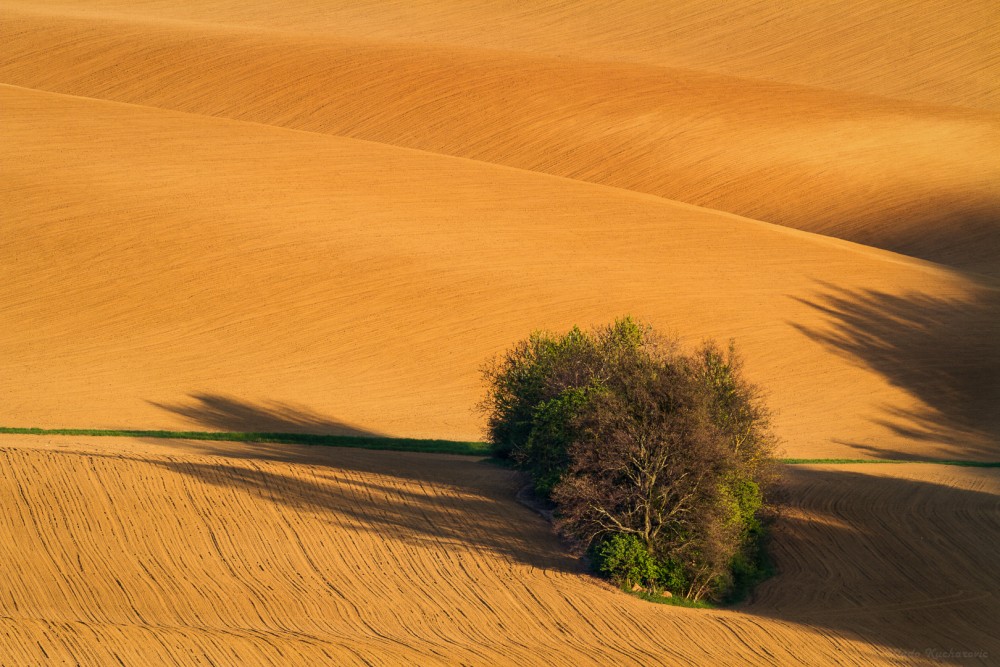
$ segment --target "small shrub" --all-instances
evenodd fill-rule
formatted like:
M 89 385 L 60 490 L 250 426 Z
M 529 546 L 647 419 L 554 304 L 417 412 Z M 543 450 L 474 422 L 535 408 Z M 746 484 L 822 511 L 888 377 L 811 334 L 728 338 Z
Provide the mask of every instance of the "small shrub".
M 615 534 L 607 537 L 598 543 L 592 554 L 592 559 L 595 569 L 620 586 L 628 588 L 636 584 L 648 589 L 656 584 L 658 571 L 657 565 L 643 542 L 637 536 L 626 534 Z

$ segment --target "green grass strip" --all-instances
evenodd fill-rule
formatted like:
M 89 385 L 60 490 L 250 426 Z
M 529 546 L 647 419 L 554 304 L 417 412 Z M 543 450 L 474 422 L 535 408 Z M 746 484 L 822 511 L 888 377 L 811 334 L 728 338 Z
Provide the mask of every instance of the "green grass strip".
M 855 459 L 837 458 L 815 459 L 793 458 L 783 458 L 778 461 L 788 465 L 811 464 L 907 464 L 912 463 L 991 468 L 1000 467 L 1000 462 L 986 461 L 986 462 L 962 460 L 930 459 L 915 459 L 911 460 L 895 459 Z
M 707 609 L 714 609 L 720 606 L 704 600 L 692 600 L 676 595 L 668 598 L 661 595 L 653 593 L 643 590 L 634 592 L 624 587 L 621 591 L 638 598 L 653 603 L 690 608 Z
M 107 436 L 215 441 L 332 446 L 381 450 L 455 454 L 473 456 L 491 456 L 488 443 L 445 440 L 291 433 L 219 432 L 111 429 L 55 429 L 0 427 L 0 434 L 92 436 Z M 818 464 L 894 464 L 917 463 L 988 468 L 1000 467 L 1000 462 L 934 459 L 906 460 L 899 459 L 795 458 L 781 458 L 778 462 L 791 465 Z
M 491 451 L 486 443 L 443 440 L 356 436 L 284 433 L 201 432 L 197 431 L 75 429 L 49 429 L 0 427 L 0 434 L 92 436 L 109 436 L 239 442 L 244 442 L 346 447 L 367 449 L 431 453 L 444 453 L 474 456 L 489 456 Z

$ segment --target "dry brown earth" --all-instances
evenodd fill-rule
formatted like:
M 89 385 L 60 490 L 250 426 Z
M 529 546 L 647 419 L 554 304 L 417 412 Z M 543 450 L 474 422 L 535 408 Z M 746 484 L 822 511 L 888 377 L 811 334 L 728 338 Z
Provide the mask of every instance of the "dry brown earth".
M 6 435 L 0 438 L 0 519 L 5 577 L 0 584 L 0 663 L 171 664 L 718 664 L 941 664 L 926 658 L 925 649 L 1000 652 L 992 621 L 1000 610 L 992 569 L 994 537 L 1000 526 L 1000 476 L 995 471 L 926 465 L 796 466 L 788 472 L 792 502 L 774 543 L 780 575 L 765 583 L 754 600 L 730 611 L 694 610 L 651 604 L 623 595 L 581 573 L 577 561 L 563 556 L 545 521 L 511 499 L 517 484 L 510 472 L 464 457 L 285 446 L 215 447 L 115 439 L 30 438 Z

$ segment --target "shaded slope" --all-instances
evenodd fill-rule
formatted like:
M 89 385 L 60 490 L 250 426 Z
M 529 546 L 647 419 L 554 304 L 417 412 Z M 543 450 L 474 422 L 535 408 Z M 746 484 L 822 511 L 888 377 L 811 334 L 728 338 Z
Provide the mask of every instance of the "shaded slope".
M 9 426 L 267 429 L 246 422 L 226 428 L 217 413 L 200 420 L 195 396 L 233 397 L 241 404 L 298 406 L 309 421 L 398 435 L 468 439 L 478 436 L 479 365 L 534 328 L 595 324 L 627 312 L 696 341 L 703 336 L 736 337 L 750 362 L 751 376 L 770 390 L 791 456 L 856 456 L 856 442 L 920 456 L 997 458 L 989 424 L 916 442 L 884 422 L 886 415 L 934 409 L 933 398 L 802 333 L 830 331 L 828 318 L 808 303 L 831 285 L 844 290 L 876 289 L 905 299 L 918 294 L 957 304 L 974 303 L 992 293 L 944 270 L 884 252 L 629 192 L 347 139 L 3 87 L 5 236 L 0 251 L 0 303 L 3 309 L 0 421 Z M 956 334 L 995 365 L 997 313 L 990 312 Z M 922 364 L 919 347 L 899 363 Z
M 161 20 L 32 12 L 16 4 L 6 11 L 0 82 L 41 89 L 366 139 L 527 169 L 644 192 L 897 251 L 996 277 L 1000 269 L 1000 120 L 995 113 L 913 104 L 847 92 L 801 87 L 640 64 L 586 61 L 417 43 L 357 41 L 351 33 L 346 37 Z
M 585 576 L 552 536 L 548 524 L 512 499 L 518 483 L 512 473 L 465 458 L 294 447 L 211 447 L 121 439 L 87 443 L 68 438 L 30 439 L 0 438 L 0 550 L 8 575 L 0 584 L 0 652 L 13 663 L 53 662 L 190 664 L 194 662 L 384 664 L 770 664 L 777 663 L 920 664 L 926 649 L 997 652 L 989 619 L 996 613 L 996 580 L 990 576 L 1000 494 L 1000 476 L 994 471 L 918 466 L 795 469 L 790 472 L 795 500 L 779 526 L 776 560 L 781 573 L 762 588 L 756 600 L 735 611 L 705 611 L 654 605 L 631 598 Z

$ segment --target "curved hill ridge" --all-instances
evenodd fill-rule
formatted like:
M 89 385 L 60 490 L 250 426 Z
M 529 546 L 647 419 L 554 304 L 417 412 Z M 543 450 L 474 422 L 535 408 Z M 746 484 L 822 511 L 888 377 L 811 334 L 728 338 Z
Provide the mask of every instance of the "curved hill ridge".
M 478 434 L 479 365 L 536 327 L 563 329 L 629 312 L 695 341 L 704 336 L 738 338 L 755 378 L 772 392 L 791 455 L 846 456 L 899 450 L 908 455 L 996 457 L 990 422 L 939 399 L 942 386 L 961 398 L 990 395 L 965 374 L 996 367 L 994 293 L 951 271 L 896 255 L 626 191 L 354 140 L 7 87 L 2 88 L 6 120 L 0 132 L 22 157 L 6 169 L 5 224 L 9 234 L 0 263 L 0 301 L 5 307 L 3 388 L 6 424 L 30 426 L 283 430 L 252 425 L 275 411 L 329 431 L 351 429 L 421 437 L 475 438 Z M 898 321 L 922 317 L 923 299 L 964 310 L 973 316 L 916 327 L 917 337 L 884 361 Z M 907 364 L 926 365 L 935 372 L 907 376 Z
M 286 30 L 331 36 L 496 49 L 579 59 L 675 67 L 929 103 L 1000 111 L 1000 11 L 992 0 L 963 0 L 945 5 L 934 0 L 907 0 L 875 4 L 862 0 L 835 3 L 734 1 L 723 4 L 701 0 L 682 0 L 666 4 L 653 0 L 624 0 L 610 4 L 593 0 L 540 0 L 527 4 L 458 0 L 366 0 L 350 2 L 319 0 L 262 0 L 251 3 L 233 0 L 174 1 L 170 0 L 36 0 L 30 3 L 13 1 L 6 6 L 46 13 L 187 21 Z
M 0 81 L 20 86 L 358 138 L 500 164 L 644 192 L 884 248 L 996 277 L 1000 262 L 1000 115 L 953 108 L 924 106 L 856 94 L 628 63 L 593 62 L 416 43 L 389 44 L 339 37 L 136 18 L 68 17 L 22 10 L 15 4 L 7 13 Z

